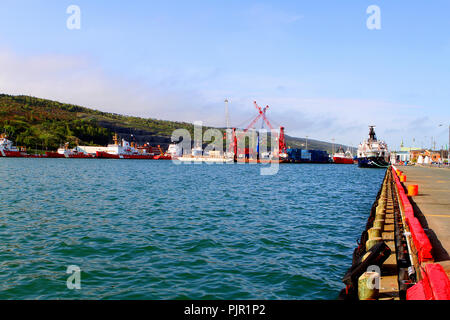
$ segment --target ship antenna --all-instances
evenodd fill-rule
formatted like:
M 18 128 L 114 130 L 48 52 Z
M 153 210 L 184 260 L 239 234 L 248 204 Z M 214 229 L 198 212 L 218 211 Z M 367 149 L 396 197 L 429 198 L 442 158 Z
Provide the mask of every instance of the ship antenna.
M 369 125 L 370 130 L 369 131 L 369 141 L 377 141 L 376 135 L 374 130 L 375 126 L 376 125 Z

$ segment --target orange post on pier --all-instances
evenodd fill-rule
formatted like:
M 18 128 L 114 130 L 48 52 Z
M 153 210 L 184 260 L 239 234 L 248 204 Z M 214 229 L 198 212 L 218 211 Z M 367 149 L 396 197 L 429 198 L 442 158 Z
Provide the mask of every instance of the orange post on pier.
M 407 186 L 408 194 L 406 195 L 411 196 L 417 196 L 418 194 L 418 185 L 409 185 Z

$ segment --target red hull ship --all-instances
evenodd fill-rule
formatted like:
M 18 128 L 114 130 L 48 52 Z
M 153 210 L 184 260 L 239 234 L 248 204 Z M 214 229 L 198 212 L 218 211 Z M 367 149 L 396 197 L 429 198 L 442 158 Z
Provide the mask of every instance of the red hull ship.
M 23 152 L 19 151 L 8 151 L 4 150 L 0 152 L 0 156 L 7 157 L 28 157 L 29 155 Z
M 162 154 L 154 156 L 154 159 L 157 160 L 172 160 L 172 156 L 170 155 L 163 155 L 165 154 L 161 155 Z
M 157 146 L 160 153 L 154 156 L 154 159 L 157 160 L 172 160 L 172 156 L 169 152 L 165 153 L 164 154 L 163 150 L 162 150 L 160 145 Z
M 19 148 L 13 145 L 12 141 L 8 140 L 8 136 L 5 134 L 1 134 L 0 137 L 0 157 L 32 158 L 42 157 L 38 155 L 33 155 L 27 154 L 25 149 L 24 147 L 20 147 L 20 151 Z
M 149 160 L 154 159 L 154 155 L 134 154 L 116 154 L 110 153 L 103 151 L 98 151 L 96 152 L 96 156 L 97 158 L 110 159 L 144 159 Z
M 46 154 L 45 154 L 47 158 L 96 158 L 94 157 L 96 156 L 87 154 L 81 153 L 71 153 L 61 154 L 57 152 L 46 152 Z
M 61 154 L 57 152 L 47 151 L 45 154 L 47 158 L 65 158 L 64 154 Z
M 74 153 L 72 154 L 67 155 L 67 158 L 82 158 L 82 159 L 86 158 L 90 158 L 91 159 L 96 157 L 93 155 L 81 153 Z
M 342 147 L 339 147 L 338 151 L 333 155 L 333 159 L 334 163 L 339 164 L 354 164 L 354 161 L 351 153 L 348 149 L 345 153 Z
M 59 148 L 56 152 L 47 151 L 45 155 L 48 158 L 95 158 L 95 155 L 88 154 L 81 151 L 77 148 L 71 149 L 69 149 L 69 144 L 67 141 L 64 146 Z
M 119 144 L 119 140 L 117 134 L 113 136 L 114 144 L 107 145 L 107 151 L 97 150 L 95 154 L 97 158 L 104 159 L 133 159 L 150 160 L 154 159 L 154 154 L 151 147 L 148 143 L 143 146 L 137 146 L 136 143 L 130 143 L 123 139 Z
M 354 164 L 354 160 L 351 158 L 337 157 L 333 157 L 333 159 L 334 163 L 339 164 Z

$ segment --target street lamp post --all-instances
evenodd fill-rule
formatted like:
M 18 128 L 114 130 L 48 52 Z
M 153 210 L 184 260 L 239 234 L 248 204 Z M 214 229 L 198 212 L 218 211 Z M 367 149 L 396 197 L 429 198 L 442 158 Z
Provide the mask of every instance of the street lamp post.
M 447 146 L 447 152 L 448 152 L 447 156 L 448 160 L 447 158 L 448 161 L 447 164 L 450 168 L 450 125 L 448 126 L 449 130 L 449 140 Z M 443 124 L 440 124 L 439 127 L 444 126 Z
M 332 152 L 334 155 L 335 151 L 334 152 L 335 148 L 334 144 L 335 140 L 336 139 L 332 138 L 332 143 L 333 141 L 332 146 Z
M 224 100 L 225 104 L 225 109 L 226 125 L 227 130 L 229 127 L 229 118 L 228 103 L 229 103 L 228 99 L 226 99 Z

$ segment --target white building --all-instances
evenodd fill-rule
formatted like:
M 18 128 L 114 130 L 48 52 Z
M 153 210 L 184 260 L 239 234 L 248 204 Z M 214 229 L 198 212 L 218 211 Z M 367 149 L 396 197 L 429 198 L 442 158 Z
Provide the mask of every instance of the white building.
M 409 162 L 411 159 L 411 155 L 409 151 L 393 151 L 390 156 L 390 160 L 392 164 L 397 164 L 401 162 L 406 163 L 404 162 Z

